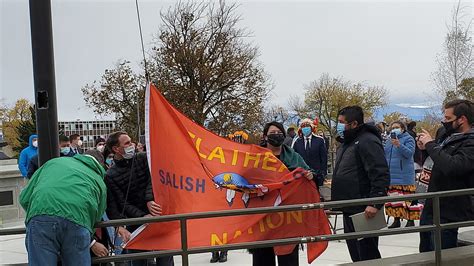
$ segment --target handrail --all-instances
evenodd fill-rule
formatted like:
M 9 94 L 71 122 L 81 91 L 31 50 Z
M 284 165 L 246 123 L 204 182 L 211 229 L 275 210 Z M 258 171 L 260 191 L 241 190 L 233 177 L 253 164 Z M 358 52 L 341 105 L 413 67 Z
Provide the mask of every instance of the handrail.
M 474 188 L 472 189 L 465 189 L 449 191 L 422 193 L 418 193 L 415 195 L 393 196 L 378 197 L 362 199 L 336 201 L 315 203 L 288 205 L 273 207 L 265 207 L 242 209 L 202 212 L 178 214 L 162 216 L 146 217 L 119 219 L 101 222 L 96 224 L 96 227 L 104 227 L 124 225 L 134 225 L 148 223 L 173 221 L 183 219 L 198 219 L 209 218 L 244 215 L 268 213 L 287 211 L 321 209 L 329 209 L 372 204 L 379 204 L 389 202 L 425 199 L 439 197 L 445 197 L 466 195 L 470 195 L 474 194 Z
M 474 221 L 467 221 L 441 224 L 440 219 L 439 198 L 467 195 L 474 195 L 474 188 L 469 189 L 465 189 L 424 193 L 419 193 L 415 195 L 391 196 L 361 199 L 313 203 L 280 206 L 204 212 L 179 214 L 153 217 L 145 217 L 125 219 L 119 219 L 97 223 L 95 227 L 104 227 L 124 225 L 133 225 L 158 222 L 180 221 L 181 229 L 181 239 L 182 245 L 181 250 L 153 251 L 130 254 L 125 254 L 92 259 L 94 263 L 115 262 L 134 259 L 142 259 L 166 256 L 182 255 L 183 259 L 183 265 L 189 265 L 188 256 L 191 254 L 203 253 L 222 250 L 229 250 L 255 248 L 325 241 L 342 240 L 391 235 L 421 232 L 434 231 L 435 257 L 436 265 L 441 265 L 441 230 L 461 227 L 474 226 Z M 300 210 L 305 211 L 317 209 L 330 209 L 354 206 L 379 204 L 388 202 L 414 200 L 420 199 L 433 199 L 433 225 L 427 225 L 415 227 L 347 233 L 334 235 L 328 235 L 310 236 L 281 239 L 249 242 L 236 244 L 231 244 L 209 247 L 187 248 L 187 220 L 209 218 L 233 216 L 268 213 L 291 211 Z M 25 228 L 14 228 L 12 229 L 0 229 L 0 235 L 25 234 Z

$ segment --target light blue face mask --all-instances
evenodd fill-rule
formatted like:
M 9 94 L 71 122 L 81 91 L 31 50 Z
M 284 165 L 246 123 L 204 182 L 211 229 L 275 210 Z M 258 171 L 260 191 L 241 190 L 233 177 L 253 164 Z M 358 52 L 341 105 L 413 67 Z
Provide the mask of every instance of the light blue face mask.
M 64 155 L 68 155 L 70 152 L 70 147 L 63 147 L 61 148 L 60 149 L 60 153 Z
M 106 163 L 108 166 L 112 166 L 113 164 L 113 158 L 108 158 L 106 159 Z
M 336 131 L 338 136 L 342 138 L 344 138 L 344 136 L 343 132 L 345 131 L 346 124 L 338 122 L 337 126 L 336 127 Z
M 306 137 L 310 136 L 312 132 L 312 128 L 310 127 L 304 127 L 300 130 L 302 130 L 302 134 Z
M 402 133 L 400 128 L 394 128 L 396 129 L 392 129 L 391 132 L 396 134 L 398 136 Z

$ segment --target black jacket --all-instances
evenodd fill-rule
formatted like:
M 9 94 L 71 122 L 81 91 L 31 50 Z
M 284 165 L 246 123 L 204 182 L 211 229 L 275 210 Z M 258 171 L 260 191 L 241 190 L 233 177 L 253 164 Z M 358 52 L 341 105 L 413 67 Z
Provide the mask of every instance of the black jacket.
M 153 200 L 153 194 L 151 182 L 151 176 L 149 171 L 146 153 L 138 153 L 133 159 L 116 161 L 114 165 L 108 169 L 105 178 L 105 182 L 107 186 L 107 206 L 106 213 L 110 219 L 133 218 L 142 217 L 149 213 L 147 206 L 147 202 Z
M 27 179 L 30 179 L 39 167 L 39 161 L 38 154 L 34 156 L 30 159 L 30 161 L 28 165 Z M 67 155 L 60 153 L 60 157 L 64 157 Z M 69 153 L 67 156 L 69 157 L 73 157 L 74 155 L 73 156 L 69 156 Z
M 315 171 L 316 177 L 315 175 L 317 185 L 322 187 L 324 179 L 327 174 L 327 151 L 325 146 L 325 142 L 323 138 L 312 135 L 310 147 L 305 148 L 305 137 L 299 137 L 294 143 L 292 147 L 297 153 L 301 155 L 308 166 Z
M 427 151 L 434 163 L 431 177 L 428 189 L 429 192 L 474 188 L 474 128 L 467 133 L 463 134 L 452 134 L 439 144 L 434 141 L 430 142 L 425 145 Z M 470 195 L 453 197 L 440 198 L 440 208 L 441 218 L 450 222 L 462 221 L 474 219 L 474 211 Z M 432 207 L 432 199 L 427 199 L 424 210 L 431 216 L 433 212 Z
M 374 126 L 364 124 L 358 128 L 345 132 L 344 143 L 339 147 L 337 151 L 335 167 L 333 175 L 331 193 L 331 200 L 346 200 L 386 196 L 388 187 L 390 183 L 389 169 L 385 157 L 380 134 Z M 362 206 L 347 207 L 342 209 L 342 211 L 351 214 L 365 211 L 366 205 Z

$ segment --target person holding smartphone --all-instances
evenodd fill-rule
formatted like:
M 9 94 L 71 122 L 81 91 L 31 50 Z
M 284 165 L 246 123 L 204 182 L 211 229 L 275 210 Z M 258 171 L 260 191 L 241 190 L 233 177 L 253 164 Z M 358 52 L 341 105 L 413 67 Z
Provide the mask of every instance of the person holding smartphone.
M 390 129 L 390 137 L 386 142 L 384 149 L 387 162 L 389 166 L 390 178 L 389 195 L 393 196 L 397 196 L 410 194 L 414 194 L 416 190 L 415 179 L 414 158 L 413 156 L 415 152 L 415 141 L 407 131 L 405 124 L 401 121 L 396 121 L 391 124 Z M 420 216 L 420 212 L 419 208 L 412 207 L 412 201 L 401 201 L 399 202 L 390 202 L 385 204 L 386 214 L 390 217 L 394 217 L 394 223 L 388 227 L 391 228 L 397 228 L 401 226 L 401 219 L 404 219 L 408 221 L 406 227 L 414 226 L 414 220 L 419 220 Z

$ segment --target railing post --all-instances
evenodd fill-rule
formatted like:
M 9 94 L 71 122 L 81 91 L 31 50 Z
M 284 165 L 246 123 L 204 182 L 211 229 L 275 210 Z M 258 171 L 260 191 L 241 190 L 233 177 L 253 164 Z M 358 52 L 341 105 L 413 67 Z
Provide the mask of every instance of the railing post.
M 182 218 L 183 219 L 180 219 L 181 234 L 181 238 L 182 254 L 182 265 L 184 266 L 188 266 L 189 264 L 188 250 L 187 239 L 187 222 L 186 218 Z
M 436 227 L 435 226 L 434 234 L 434 238 L 435 258 L 435 264 L 438 266 L 442 265 L 441 264 L 441 253 L 442 243 L 441 239 L 440 214 L 440 204 L 439 200 L 440 200 L 439 196 L 435 196 L 433 199 L 433 222 Z

